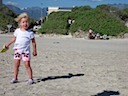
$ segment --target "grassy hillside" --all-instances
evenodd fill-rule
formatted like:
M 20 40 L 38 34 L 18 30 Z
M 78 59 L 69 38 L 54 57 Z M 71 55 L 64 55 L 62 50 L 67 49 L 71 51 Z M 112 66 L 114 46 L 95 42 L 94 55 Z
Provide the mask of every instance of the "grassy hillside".
M 7 29 L 7 25 L 10 24 L 14 25 L 12 26 L 15 27 L 16 25 L 14 21 L 14 19 L 16 16 L 13 12 L 6 7 L 5 6 L 1 6 L 3 7 L 0 7 L 0 30 L 4 30 L 3 31 Z
M 48 17 L 48 18 L 45 23 L 44 22 L 42 29 L 41 27 L 40 32 L 47 33 L 52 33 L 61 34 L 65 34 L 66 32 L 66 30 L 67 22 L 66 22 L 70 13 L 71 12 L 55 12 L 51 13 Z
M 17 28 L 18 25 L 14 20 L 15 17 L 16 19 L 17 15 L 7 7 L 5 6 L 1 6 L 0 9 L 0 30 L 4 31 L 8 29 L 7 26 L 9 24 L 10 24 L 14 27 L 12 28 Z M 36 23 L 34 19 L 30 19 L 30 29 L 33 28 L 33 27 L 35 24 Z
M 48 33 L 66 34 L 67 32 L 66 25 L 67 27 L 67 21 L 69 17 L 73 18 L 75 21 L 76 22 L 71 25 L 69 32 L 74 33 L 79 30 L 79 29 L 85 31 L 83 32 L 87 32 L 91 27 L 95 32 L 98 32 L 102 34 L 114 35 L 115 36 L 120 35 L 118 34 L 128 32 L 128 28 L 126 27 L 124 22 L 122 21 L 122 17 L 126 19 L 128 15 L 126 14 L 124 14 L 124 10 L 119 10 L 113 7 L 111 7 L 107 5 L 101 5 L 94 9 L 88 6 L 76 7 L 71 11 L 73 12 L 54 12 L 49 15 L 48 18 L 39 31 L 39 32 Z M 125 13 L 127 13 L 127 10 L 125 10 Z

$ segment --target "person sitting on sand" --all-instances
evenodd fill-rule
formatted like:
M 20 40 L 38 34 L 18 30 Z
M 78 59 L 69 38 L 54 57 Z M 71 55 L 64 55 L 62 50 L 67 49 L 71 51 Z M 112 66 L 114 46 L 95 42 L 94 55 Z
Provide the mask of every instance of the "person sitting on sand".
M 109 39 L 106 33 L 105 35 L 104 33 L 103 38 L 104 40 L 108 40 Z
M 92 29 L 89 29 L 89 31 L 88 38 L 91 39 L 95 39 L 95 35 Z
M 96 35 L 96 39 L 100 39 L 100 33 L 97 33 Z

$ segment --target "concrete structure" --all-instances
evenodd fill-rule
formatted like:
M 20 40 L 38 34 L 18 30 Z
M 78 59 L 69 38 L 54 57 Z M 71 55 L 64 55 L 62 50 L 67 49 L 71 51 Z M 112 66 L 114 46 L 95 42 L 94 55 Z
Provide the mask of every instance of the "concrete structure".
M 0 0 L 0 6 L 2 6 L 2 0 Z
M 64 11 L 71 11 L 72 7 L 48 7 L 48 12 L 47 13 L 49 14 L 53 12 Z

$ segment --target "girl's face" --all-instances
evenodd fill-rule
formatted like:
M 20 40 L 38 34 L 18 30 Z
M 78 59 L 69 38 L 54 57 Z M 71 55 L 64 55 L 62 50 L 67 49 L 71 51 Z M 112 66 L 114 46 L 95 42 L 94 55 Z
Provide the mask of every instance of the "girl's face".
M 27 30 L 29 26 L 29 22 L 28 18 L 22 18 L 19 23 L 20 28 L 23 30 Z

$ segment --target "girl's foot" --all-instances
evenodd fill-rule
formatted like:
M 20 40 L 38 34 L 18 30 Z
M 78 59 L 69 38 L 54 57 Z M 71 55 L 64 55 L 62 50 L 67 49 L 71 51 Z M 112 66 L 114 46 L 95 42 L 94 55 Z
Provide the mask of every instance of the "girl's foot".
M 34 84 L 34 80 L 33 79 L 29 79 L 27 83 L 30 84 L 28 85 Z
M 10 82 L 11 84 L 18 83 L 18 80 L 14 79 L 13 78 Z

